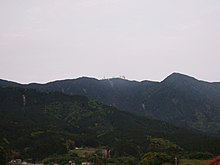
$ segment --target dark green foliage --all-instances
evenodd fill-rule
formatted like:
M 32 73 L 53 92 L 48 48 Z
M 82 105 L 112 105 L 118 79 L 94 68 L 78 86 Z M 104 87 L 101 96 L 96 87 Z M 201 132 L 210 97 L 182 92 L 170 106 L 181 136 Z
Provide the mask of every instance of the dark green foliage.
M 0 164 L 2 165 L 6 165 L 7 157 L 6 156 L 6 152 L 3 147 L 0 146 Z
M 134 157 L 130 156 L 125 156 L 123 157 L 119 157 L 113 160 L 112 159 L 113 164 L 120 165 L 136 165 L 137 163 L 137 161 Z M 111 163 L 110 161 L 109 163 Z
M 166 140 L 162 138 L 156 138 L 148 137 L 149 143 L 150 141 L 149 147 L 149 151 L 158 152 L 163 153 L 164 152 L 170 155 L 174 155 L 180 153 L 182 153 L 183 149 L 184 148 L 182 148 L 176 144 L 168 140 Z
M 189 130 L 178 128 L 164 122 L 148 119 L 144 117 L 139 117 L 125 112 L 119 111 L 115 108 L 111 106 L 107 106 L 82 96 L 71 96 L 56 92 L 41 92 L 33 90 L 18 88 L 0 88 L 0 126 L 1 130 L 0 135 L 0 145 L 7 149 L 8 155 L 12 158 L 21 157 L 26 159 L 39 160 L 56 155 L 65 155 L 71 149 L 75 147 L 93 147 L 98 148 L 102 146 L 111 150 L 112 157 L 134 157 L 138 159 L 142 157 L 144 153 L 149 151 L 174 153 L 172 152 L 197 151 L 207 151 L 211 153 L 216 154 L 220 152 L 220 139 L 190 132 Z M 23 95 L 26 99 L 26 104 L 23 103 Z
M 214 155 L 208 152 L 195 152 L 191 153 L 188 155 L 190 159 L 195 159 L 206 160 L 210 159 L 214 157 Z
M 160 165 L 167 162 L 170 162 L 171 158 L 171 156 L 169 156 L 169 155 L 165 153 L 149 152 L 147 153 L 143 156 L 143 159 L 137 164 L 140 165 Z
M 220 83 L 211 83 L 200 81 L 188 76 L 176 73 L 174 73 L 161 82 L 155 82 L 145 81 L 139 82 L 126 80 L 117 78 L 113 79 L 99 80 L 85 77 L 77 79 L 57 81 L 45 84 L 35 84 L 23 85 L 11 82 L 0 80 L 0 86 L 8 86 L 28 88 L 32 88 L 44 91 L 59 91 L 67 94 L 76 95 L 83 95 L 103 103 L 114 106 L 121 110 L 135 114 L 150 117 L 158 120 L 162 120 L 170 123 L 174 125 L 219 135 L 220 133 Z

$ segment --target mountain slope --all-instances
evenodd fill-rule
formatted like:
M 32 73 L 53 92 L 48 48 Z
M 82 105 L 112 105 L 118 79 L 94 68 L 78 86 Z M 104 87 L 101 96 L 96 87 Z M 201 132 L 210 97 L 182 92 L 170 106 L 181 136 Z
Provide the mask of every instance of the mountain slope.
M 167 152 L 188 151 L 196 151 L 209 152 L 216 154 L 220 152 L 220 149 L 212 146 L 219 146 L 220 142 L 219 138 L 205 136 L 188 130 L 172 126 L 164 122 L 149 119 L 132 115 L 118 110 L 112 107 L 104 105 L 95 101 L 90 100 L 83 96 L 71 96 L 55 92 L 39 92 L 35 90 L 31 90 L 18 88 L 0 88 L 0 126 L 1 130 L 0 135 L 0 145 L 12 153 L 16 153 L 25 158 L 30 158 L 34 160 L 40 160 L 55 153 L 60 154 L 67 152 L 67 142 L 72 141 L 76 147 L 96 147 L 105 146 L 111 149 L 113 154 L 117 156 L 131 155 L 137 157 L 141 157 L 143 153 L 153 150 L 163 150 Z M 161 148 L 153 148 L 149 136 L 167 139 L 176 144 L 169 147 Z
M 142 116 L 146 116 L 157 119 L 169 122 L 175 125 L 190 128 L 209 133 L 220 134 L 220 83 L 210 83 L 198 80 L 189 76 L 177 73 L 173 73 L 161 82 L 142 81 L 142 82 L 123 80 L 125 79 L 113 79 L 99 80 L 91 78 L 81 78 L 69 80 L 63 80 L 52 82 L 45 84 L 32 84 L 24 85 L 12 83 L 0 82 L 0 86 L 21 86 L 25 88 L 32 88 L 44 91 L 59 91 L 67 94 L 76 95 L 83 95 L 108 105 L 114 106 L 121 110 Z
M 157 83 L 148 81 L 141 82 L 131 81 L 126 80 L 117 78 L 113 79 L 99 80 L 91 78 L 85 77 L 71 80 L 65 80 L 57 81 L 41 85 L 39 84 L 30 84 L 25 87 L 31 88 L 38 89 L 45 91 L 45 90 L 54 91 L 60 91 L 64 93 L 71 94 L 83 95 L 88 97 L 99 101 L 105 104 L 115 106 L 120 109 L 124 111 L 133 113 L 138 115 L 143 114 L 142 104 L 144 96 L 148 95 L 157 85 Z
M 220 134 L 220 89 L 219 91 L 220 84 L 216 83 L 209 83 L 197 80 L 191 77 L 175 73 L 164 80 L 160 83 L 160 87 L 146 100 L 145 105 L 147 110 L 145 115 L 155 118 L 179 125 L 185 125 L 189 127 L 204 131 L 205 132 L 214 132 Z

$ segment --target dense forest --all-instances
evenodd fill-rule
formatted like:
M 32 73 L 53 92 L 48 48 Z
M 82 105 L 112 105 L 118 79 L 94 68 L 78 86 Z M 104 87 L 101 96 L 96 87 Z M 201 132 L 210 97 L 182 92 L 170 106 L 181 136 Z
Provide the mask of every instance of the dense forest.
M 210 136 L 197 132 L 191 130 L 173 126 L 165 122 L 134 115 L 126 112 L 120 111 L 113 106 L 108 106 L 84 96 L 74 95 L 69 95 L 58 92 L 41 92 L 36 90 L 13 87 L 2 87 L 0 90 L 0 126 L 1 130 L 0 135 L 0 158 L 2 163 L 14 158 L 21 158 L 25 160 L 33 162 L 38 161 L 48 162 L 56 160 L 64 163 L 71 159 L 81 161 L 85 159 L 94 161 L 107 162 L 117 162 L 121 165 L 124 160 L 128 164 L 143 164 L 143 162 L 153 157 L 160 159 L 157 161 L 172 161 L 174 156 L 196 158 L 208 158 L 212 157 L 220 152 L 220 138 Z M 111 150 L 111 158 L 105 159 L 101 156 L 93 155 L 81 157 L 75 152 L 76 148 L 91 148 Z
M 191 129 L 201 131 L 207 133 L 207 134 L 220 135 L 220 83 L 212 83 L 201 81 L 189 76 L 177 73 L 173 73 L 162 81 L 160 82 L 145 81 L 139 82 L 118 78 L 98 80 L 97 79 L 84 77 L 76 79 L 62 80 L 51 82 L 44 84 L 38 84 L 34 83 L 25 85 L 3 80 L 0 80 L 0 86 L 5 87 L 18 87 L 36 89 L 42 91 L 57 91 L 72 95 L 82 95 L 94 100 L 96 100 L 104 104 L 116 107 L 120 110 L 137 115 L 159 120 L 165 121 L 173 125 Z

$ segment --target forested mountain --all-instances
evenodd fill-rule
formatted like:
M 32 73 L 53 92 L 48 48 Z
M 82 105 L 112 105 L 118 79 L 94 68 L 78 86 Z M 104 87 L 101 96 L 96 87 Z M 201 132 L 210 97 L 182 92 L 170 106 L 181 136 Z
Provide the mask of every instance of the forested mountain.
M 112 150 L 112 156 L 123 156 L 130 155 L 138 158 L 148 151 L 156 151 L 170 153 L 202 152 L 208 152 L 215 154 L 220 152 L 220 138 L 210 137 L 173 126 L 164 122 L 133 115 L 125 112 L 120 111 L 113 107 L 104 105 L 96 101 L 91 100 L 84 96 L 68 95 L 57 92 L 40 92 L 32 89 L 0 87 L 0 147 L 4 149 L 7 154 L 13 156 L 17 156 L 34 160 L 41 160 L 53 154 L 61 154 L 65 153 L 72 147 L 97 147 L 104 146 Z M 72 146 L 68 145 L 70 141 Z
M 173 74 L 160 83 L 160 88 L 154 91 L 151 95 L 145 102 L 146 116 L 151 116 L 158 119 L 171 122 L 171 123 L 179 125 L 183 125 L 198 129 L 206 132 L 210 132 L 220 134 L 220 83 L 210 83 L 202 81 L 199 81 L 194 78 L 187 76 L 179 74 Z
M 25 85 L 4 81 L 5 80 L 0 81 L 0 86 L 18 86 L 26 88 L 32 88 L 44 91 L 60 91 L 67 94 L 76 95 L 83 95 L 108 105 L 114 106 L 123 111 L 129 112 L 141 116 L 146 116 L 151 118 L 169 122 L 175 125 L 194 129 L 205 132 L 216 134 L 220 134 L 220 83 L 211 83 L 198 80 L 192 77 L 177 73 L 173 73 L 161 82 L 141 81 L 143 82 L 131 81 L 117 78 L 111 79 L 99 80 L 92 78 L 85 78 L 87 77 L 69 80 L 63 80 L 52 82 L 45 84 L 29 84 Z

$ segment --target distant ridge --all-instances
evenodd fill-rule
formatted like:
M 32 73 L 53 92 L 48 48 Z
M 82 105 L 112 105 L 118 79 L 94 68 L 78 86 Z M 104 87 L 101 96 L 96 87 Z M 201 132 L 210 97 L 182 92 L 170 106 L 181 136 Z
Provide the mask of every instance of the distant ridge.
M 6 87 L 7 86 L 29 88 L 31 88 L 43 91 L 57 91 L 68 94 L 74 95 L 76 94 L 86 96 L 108 105 L 114 106 L 121 110 L 138 115 L 150 117 L 154 119 L 162 120 L 177 125 L 214 134 L 220 134 L 220 83 L 216 82 L 212 83 L 198 80 L 196 78 L 179 73 L 173 73 L 160 82 L 147 81 L 147 80 L 139 82 L 137 81 L 130 81 L 125 79 L 117 78 L 99 80 L 94 78 L 83 77 L 75 79 L 60 80 L 43 84 L 38 84 L 34 83 L 25 85 L 20 84 L 3 80 L 0 80 L 0 86 Z

